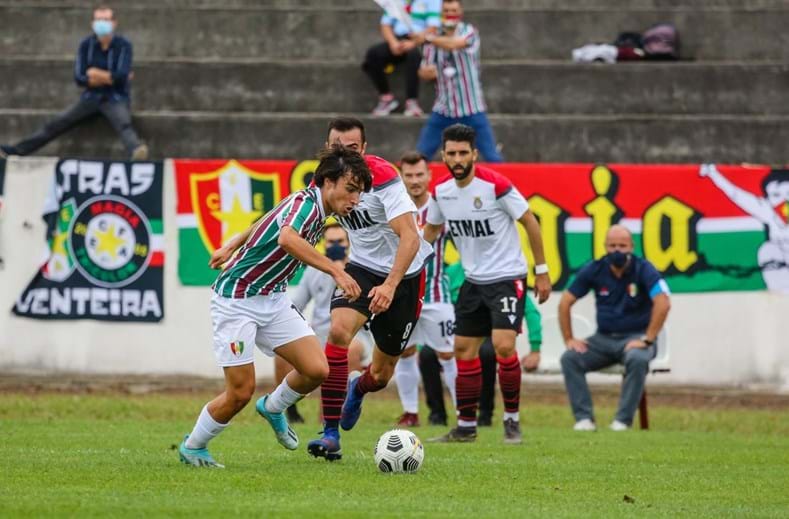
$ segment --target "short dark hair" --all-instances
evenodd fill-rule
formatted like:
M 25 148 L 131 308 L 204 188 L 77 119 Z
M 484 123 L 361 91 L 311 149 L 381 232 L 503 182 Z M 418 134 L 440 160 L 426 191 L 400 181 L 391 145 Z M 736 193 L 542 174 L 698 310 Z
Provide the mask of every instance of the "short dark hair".
M 110 11 L 112 14 L 112 18 L 114 21 L 114 10 L 107 4 L 100 4 L 92 10 L 94 14 L 98 11 Z
M 372 186 L 372 175 L 363 156 L 357 152 L 340 145 L 335 144 L 328 148 L 321 150 L 318 154 L 319 163 L 314 173 L 313 180 L 318 187 L 322 187 L 326 178 L 335 182 L 347 173 L 350 173 L 353 180 L 357 181 L 362 187 L 363 191 L 369 192 Z
M 442 150 L 445 146 L 447 141 L 464 142 L 468 142 L 473 150 L 475 147 L 476 131 L 471 127 L 460 123 L 456 123 L 446 128 L 442 134 Z
M 415 165 L 422 161 L 429 162 L 427 158 L 423 154 L 418 151 L 408 151 L 403 154 L 400 159 L 400 165 L 404 164 Z
M 363 144 L 367 142 L 364 125 L 359 119 L 352 117 L 338 117 L 333 119 L 329 122 L 327 134 L 327 139 L 328 141 L 328 136 L 333 129 L 339 132 L 347 132 L 355 129 L 359 129 L 361 134 Z

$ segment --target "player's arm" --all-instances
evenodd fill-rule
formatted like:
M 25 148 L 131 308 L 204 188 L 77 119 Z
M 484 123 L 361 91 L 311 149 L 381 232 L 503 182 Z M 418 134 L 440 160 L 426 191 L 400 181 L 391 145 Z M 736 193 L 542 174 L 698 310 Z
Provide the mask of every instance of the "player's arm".
M 519 221 L 526 231 L 531 249 L 537 266 L 545 264 L 545 259 L 540 227 L 539 223 L 534 215 L 530 210 L 527 210 L 519 219 Z M 535 274 L 535 296 L 540 304 L 544 302 L 549 298 L 551 290 L 551 285 L 548 273 Z
M 426 241 L 432 245 L 435 241 L 443 228 L 443 224 L 438 225 L 434 224 L 427 223 L 423 228 L 423 237 Z
M 311 269 L 306 269 L 303 274 L 299 283 L 295 288 L 291 295 L 291 300 L 293 303 L 300 311 L 304 310 L 309 302 L 313 298 L 312 289 L 313 283 L 310 275 Z
M 662 278 L 658 278 L 658 280 L 653 282 L 650 289 L 649 294 L 652 299 L 652 308 L 649 322 L 645 334 L 645 338 L 650 344 L 655 342 L 659 333 L 666 321 L 670 308 L 670 292 L 666 283 Z M 637 339 L 628 342 L 625 348 L 627 350 L 635 348 L 645 348 L 650 345 L 642 339 Z
M 237 250 L 246 242 L 256 226 L 257 226 L 258 221 L 250 226 L 247 230 L 233 237 L 224 245 L 217 249 L 213 252 L 209 261 L 209 266 L 214 269 L 218 269 L 232 257 L 236 250 Z
M 286 225 L 281 228 L 278 244 L 291 256 L 303 262 L 332 276 L 339 288 L 344 291 L 346 299 L 353 301 L 359 297 L 361 290 L 358 284 L 345 272 L 343 267 L 319 252 L 308 242 L 291 226 Z
M 468 38 L 459 36 L 437 35 L 434 36 L 426 35 L 426 41 L 444 50 L 452 51 L 466 48 L 470 45 L 470 41 Z
M 382 313 L 388 309 L 392 301 L 396 289 L 420 248 L 420 239 L 413 214 L 409 212 L 400 215 L 389 221 L 389 225 L 399 238 L 399 243 L 392 268 L 384 283 L 373 288 L 369 294 L 371 301 L 369 309 L 374 314 Z

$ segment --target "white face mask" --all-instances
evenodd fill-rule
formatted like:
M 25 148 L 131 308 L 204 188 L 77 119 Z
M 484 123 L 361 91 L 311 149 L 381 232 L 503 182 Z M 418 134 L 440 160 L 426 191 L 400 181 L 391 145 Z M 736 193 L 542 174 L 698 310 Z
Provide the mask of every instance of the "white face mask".
M 92 28 L 97 37 L 103 37 L 113 33 L 113 25 L 112 21 L 108 20 L 94 20 L 92 24 Z

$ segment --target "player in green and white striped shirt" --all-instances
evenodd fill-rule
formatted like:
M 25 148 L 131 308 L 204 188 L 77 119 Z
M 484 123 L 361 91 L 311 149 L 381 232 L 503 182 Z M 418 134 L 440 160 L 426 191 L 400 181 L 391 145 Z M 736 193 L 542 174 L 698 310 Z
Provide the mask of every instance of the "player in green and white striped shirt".
M 279 355 L 295 368 L 274 391 L 256 402 L 256 411 L 270 423 L 280 444 L 293 451 L 298 445 L 298 437 L 289 426 L 283 411 L 320 385 L 329 373 L 329 367 L 321 345 L 308 324 L 286 294 L 287 282 L 301 261 L 331 275 L 349 299 L 357 299 L 361 292 L 357 283 L 339 266 L 313 248 L 322 233 L 325 219 L 330 213 L 346 217 L 359 202 L 361 192 L 371 190 L 372 178 L 364 158 L 356 152 L 336 146 L 322 152 L 314 177 L 314 185 L 287 197 L 261 219 L 248 233 L 233 240 L 222 249 L 232 251 L 243 241 L 238 253 L 225 267 L 213 285 L 214 293 L 211 304 L 214 349 L 218 364 L 225 370 L 226 390 L 204 407 L 192 431 L 179 446 L 181 462 L 197 466 L 223 467 L 208 454 L 206 446 L 250 400 L 255 390 L 253 345 L 270 356 Z M 212 257 L 211 265 L 216 267 L 222 251 Z

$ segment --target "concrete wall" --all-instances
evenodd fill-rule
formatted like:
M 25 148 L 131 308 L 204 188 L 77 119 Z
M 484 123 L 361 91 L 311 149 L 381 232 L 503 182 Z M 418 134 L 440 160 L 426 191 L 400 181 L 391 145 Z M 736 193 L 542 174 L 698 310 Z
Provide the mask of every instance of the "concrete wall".
M 182 287 L 177 278 L 177 232 L 175 220 L 175 197 L 171 163 L 165 166 L 165 320 L 159 324 L 113 324 L 88 321 L 39 321 L 14 317 L 9 311 L 15 299 L 33 276 L 36 263 L 42 258 L 44 229 L 39 215 L 55 160 L 50 158 L 13 159 L 7 164 L 6 205 L 0 220 L 0 255 L 3 259 L 0 280 L 0 371 L 17 371 L 158 374 L 222 375 L 213 360 L 208 304 L 210 293 L 208 288 Z M 789 388 L 789 349 L 782 324 L 789 312 L 789 297 L 762 292 L 713 293 L 675 295 L 669 323 L 669 341 L 673 373 L 655 378 L 662 383 L 679 383 L 741 385 L 767 383 Z M 270 360 L 259 354 L 257 364 L 259 376 L 268 376 L 272 372 Z M 544 316 L 555 315 L 559 294 L 555 293 L 543 308 Z M 577 311 L 593 316 L 592 299 L 588 297 L 577 304 Z

